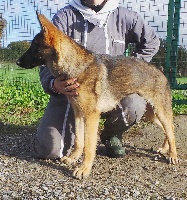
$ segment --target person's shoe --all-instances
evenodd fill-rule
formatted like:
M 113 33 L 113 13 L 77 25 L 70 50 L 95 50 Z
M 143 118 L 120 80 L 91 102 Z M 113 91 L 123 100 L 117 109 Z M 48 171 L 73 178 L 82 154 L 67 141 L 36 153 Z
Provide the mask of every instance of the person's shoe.
M 121 141 L 116 136 L 112 136 L 114 137 L 111 137 L 105 141 L 105 145 L 107 154 L 110 158 L 122 158 L 125 154 L 125 150 L 122 145 Z

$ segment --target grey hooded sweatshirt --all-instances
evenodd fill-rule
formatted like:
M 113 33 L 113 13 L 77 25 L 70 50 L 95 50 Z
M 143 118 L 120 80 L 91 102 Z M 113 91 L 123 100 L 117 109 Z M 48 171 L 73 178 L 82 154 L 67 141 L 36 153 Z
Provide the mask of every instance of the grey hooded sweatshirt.
M 97 17 L 98 13 L 96 13 L 96 21 L 93 16 L 91 20 L 88 15 L 82 11 L 86 8 L 80 4 L 80 0 L 73 0 L 69 5 L 59 10 L 55 16 L 54 14 L 53 21 L 54 25 L 58 27 L 62 31 L 81 45 L 94 52 L 97 54 L 109 54 L 113 56 L 119 55 L 123 55 L 128 47 L 129 43 L 135 43 L 136 47 L 132 55 L 133 56 L 137 57 L 149 62 L 152 58 L 157 52 L 160 44 L 159 39 L 152 28 L 148 26 L 140 16 L 136 12 L 130 11 L 123 7 L 118 5 L 117 1 L 112 0 L 108 0 L 106 4 L 108 3 L 108 10 L 104 9 L 104 18 L 101 11 L 101 16 Z M 40 72 L 40 76 L 42 85 L 46 93 L 57 96 L 50 88 L 50 81 L 54 78 L 46 66 L 42 66 Z M 115 2 L 114 9 L 110 7 L 112 6 L 111 2 Z M 86 9 L 89 11 L 89 8 Z

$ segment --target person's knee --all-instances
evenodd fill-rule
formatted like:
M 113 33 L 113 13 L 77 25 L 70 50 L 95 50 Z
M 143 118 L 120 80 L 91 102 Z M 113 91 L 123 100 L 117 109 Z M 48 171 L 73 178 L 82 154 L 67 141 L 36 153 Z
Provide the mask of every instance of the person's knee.
M 46 159 L 54 159 L 62 157 L 63 147 L 63 143 L 61 134 L 56 131 L 52 130 L 45 132 L 44 130 L 43 130 L 44 132 L 37 132 L 38 133 L 34 136 L 31 146 L 32 144 L 32 152 L 35 157 Z
M 144 114 L 146 110 L 146 105 L 147 103 L 145 99 L 137 94 L 132 94 L 126 97 L 127 98 L 122 99 L 121 103 L 122 109 L 123 107 L 124 116 L 126 116 L 126 120 L 129 126 L 130 126 L 137 122 L 141 119 Z

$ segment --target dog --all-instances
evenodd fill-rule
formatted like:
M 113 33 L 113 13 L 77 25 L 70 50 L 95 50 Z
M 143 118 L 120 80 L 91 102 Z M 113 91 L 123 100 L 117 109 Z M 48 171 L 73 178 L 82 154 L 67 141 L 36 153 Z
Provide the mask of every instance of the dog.
M 118 105 L 121 99 L 130 94 L 136 93 L 143 97 L 148 103 L 147 109 L 145 115 L 148 120 L 157 124 L 164 130 L 165 138 L 162 147 L 158 150 L 161 154 L 165 154 L 169 150 L 169 162 L 177 165 L 178 161 L 174 133 L 173 116 L 171 102 L 171 93 L 168 81 L 161 71 L 151 64 L 133 57 L 118 56 L 114 57 L 107 55 L 97 55 L 78 44 L 52 24 L 44 15 L 37 13 L 38 20 L 41 26 L 41 32 L 36 35 L 33 40 L 30 47 L 16 62 L 20 67 L 29 69 L 44 64 L 49 68 L 52 74 L 56 77 L 62 75 L 68 78 L 76 77 L 80 85 L 77 89 L 79 95 L 69 99 L 74 111 L 75 119 L 75 147 L 69 157 L 63 157 L 62 160 L 66 163 L 70 164 L 78 160 L 84 152 L 84 157 L 81 166 L 74 171 L 73 175 L 79 179 L 85 178 L 90 174 L 96 152 L 97 140 L 97 136 L 100 114 L 113 109 Z

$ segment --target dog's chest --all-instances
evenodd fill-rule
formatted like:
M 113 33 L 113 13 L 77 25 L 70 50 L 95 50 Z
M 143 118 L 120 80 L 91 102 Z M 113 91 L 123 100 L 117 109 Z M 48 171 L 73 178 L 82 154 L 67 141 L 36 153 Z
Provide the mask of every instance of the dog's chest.
M 99 111 L 102 112 L 107 112 L 111 110 L 116 107 L 116 105 L 120 102 L 116 100 L 110 92 L 111 91 L 104 90 L 103 91 L 98 99 L 97 106 L 96 106 Z
M 98 97 L 96 108 L 101 112 L 106 112 L 111 110 L 116 107 L 120 100 L 116 98 L 116 96 L 112 93 L 111 88 L 108 81 L 108 75 L 106 71 L 105 70 L 101 79 L 98 83 L 98 89 L 97 89 L 99 94 Z

